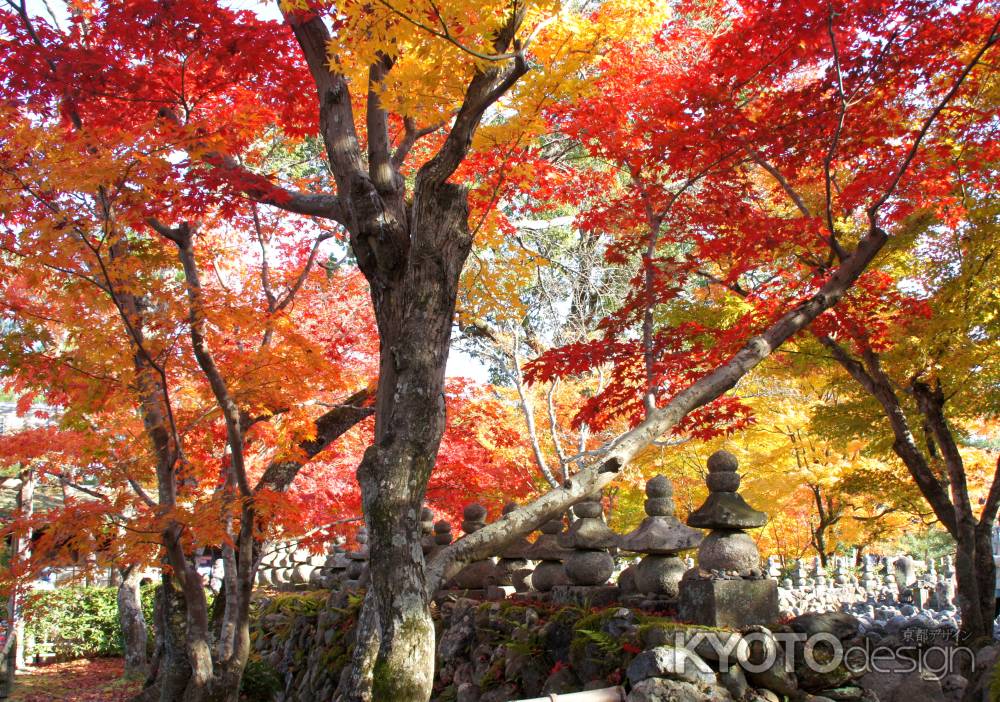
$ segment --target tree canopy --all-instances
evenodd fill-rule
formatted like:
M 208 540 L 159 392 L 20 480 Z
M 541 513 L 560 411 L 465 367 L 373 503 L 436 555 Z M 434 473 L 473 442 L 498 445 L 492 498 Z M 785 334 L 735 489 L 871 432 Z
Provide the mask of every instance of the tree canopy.
M 988 534 L 1000 501 L 996 467 L 996 75 L 989 60 L 1000 37 L 993 4 L 930 1 L 597 3 L 383 0 L 367 3 L 291 2 L 245 10 L 208 0 L 76 2 L 46 14 L 12 0 L 0 13 L 0 326 L 0 373 L 23 413 L 44 401 L 53 423 L 0 440 L 0 460 L 25 481 L 52 481 L 90 497 L 67 499 L 59 512 L 21 515 L 7 529 L 18 538 L 45 524 L 45 537 L 9 571 L 14 577 L 91 552 L 104 564 L 162 563 L 165 604 L 186 616 L 185 640 L 156 684 L 161 699 L 232 699 L 248 655 L 247 612 L 262 547 L 275 537 L 343 533 L 363 518 L 370 534 L 372 574 L 342 699 L 426 700 L 434 677 L 429 598 L 455 572 L 611 485 L 627 521 L 641 477 L 665 468 L 694 504 L 705 452 L 722 444 L 737 448 L 760 494 L 796 532 L 763 536 L 784 555 L 833 552 L 913 522 L 939 520 L 957 541 L 969 626 L 985 628 Z M 473 499 L 522 507 L 424 561 L 419 544 L 421 507 L 452 518 Z M 217 549 L 227 567 L 223 615 L 211 618 L 191 557 L 197 548 Z M 483 362 L 482 378 L 446 377 L 453 345 Z

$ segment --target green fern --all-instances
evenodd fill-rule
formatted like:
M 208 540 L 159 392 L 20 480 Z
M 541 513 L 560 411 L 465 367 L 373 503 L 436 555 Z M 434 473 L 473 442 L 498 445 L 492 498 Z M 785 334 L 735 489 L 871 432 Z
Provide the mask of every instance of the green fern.
M 578 629 L 575 633 L 583 636 L 588 639 L 593 643 L 604 653 L 610 656 L 616 655 L 622 652 L 621 642 L 616 638 L 604 632 L 585 629 Z

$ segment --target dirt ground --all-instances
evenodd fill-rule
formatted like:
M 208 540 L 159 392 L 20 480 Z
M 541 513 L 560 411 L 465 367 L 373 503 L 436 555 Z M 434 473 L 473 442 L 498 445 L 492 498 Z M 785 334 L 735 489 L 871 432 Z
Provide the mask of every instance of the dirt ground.
M 11 702 L 53 702 L 57 700 L 68 702 L 125 702 L 141 688 L 141 681 L 127 681 L 122 678 L 124 666 L 121 658 L 97 658 L 30 667 L 27 671 L 18 672 L 12 696 L 7 699 Z

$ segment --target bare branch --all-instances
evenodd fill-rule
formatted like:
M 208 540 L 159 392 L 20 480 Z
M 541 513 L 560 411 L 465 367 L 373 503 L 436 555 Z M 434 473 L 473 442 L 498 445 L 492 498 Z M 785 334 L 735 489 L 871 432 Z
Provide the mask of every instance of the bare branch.
M 346 194 L 351 193 L 350 182 L 364 173 L 349 88 L 343 75 L 331 71 L 327 50 L 327 46 L 331 38 L 321 16 L 314 14 L 307 19 L 294 14 L 286 13 L 285 18 L 292 30 L 302 50 L 317 88 L 320 108 L 320 127 L 339 193 Z
M 381 104 L 379 90 L 393 63 L 387 55 L 381 55 L 378 60 L 369 67 L 369 74 L 366 117 L 369 176 L 379 193 L 389 193 L 398 189 L 402 184 L 402 180 L 396 178 L 390 153 L 388 122 L 388 114 Z
M 803 199 L 779 170 L 772 164 L 767 161 L 760 153 L 753 149 L 749 149 L 749 153 L 753 161 L 770 174 L 796 206 L 802 215 L 806 217 L 813 217 L 810 211 Z
M 444 126 L 444 122 L 440 122 L 423 128 L 417 128 L 413 119 L 407 116 L 404 120 L 404 131 L 403 138 L 393 153 L 391 161 L 394 168 L 399 169 L 405 162 L 405 160 L 415 144 L 419 139 L 432 133 L 440 129 Z
M 359 422 L 374 413 L 374 409 L 365 405 L 374 395 L 374 388 L 365 388 L 356 392 L 318 418 L 315 422 L 316 434 L 314 439 L 301 442 L 298 447 L 306 455 L 306 460 L 285 460 L 272 462 L 264 472 L 254 489 L 255 494 L 264 489 L 281 492 L 288 488 L 303 465 L 318 454 Z

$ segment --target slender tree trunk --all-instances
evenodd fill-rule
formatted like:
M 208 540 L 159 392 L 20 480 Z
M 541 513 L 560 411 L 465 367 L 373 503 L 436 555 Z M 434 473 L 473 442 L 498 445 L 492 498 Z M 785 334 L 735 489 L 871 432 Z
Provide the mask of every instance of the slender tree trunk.
M 23 585 L 16 581 L 10 595 L 8 605 L 9 630 L 15 637 L 15 669 L 25 668 L 25 626 L 23 614 Z M 34 471 L 29 468 L 22 473 L 20 485 L 17 496 L 17 506 L 22 516 L 30 520 L 33 514 L 33 498 L 35 483 Z M 16 534 L 12 540 L 13 545 L 12 564 L 20 565 L 31 559 L 31 530 L 29 528 Z
M 924 424 L 932 439 L 927 445 L 938 447 L 929 457 L 917 446 L 906 414 L 889 378 L 883 370 L 878 355 L 868 349 L 857 360 L 832 339 L 825 337 L 819 339 L 831 351 L 834 357 L 849 373 L 881 406 L 894 436 L 893 450 L 902 461 L 935 514 L 956 542 L 957 604 L 962 617 L 962 630 L 973 637 L 992 637 L 994 615 L 995 569 L 992 557 L 991 529 L 1000 496 L 1000 466 L 995 476 L 989 497 L 978 521 L 973 514 L 963 461 L 944 414 L 945 397 L 940 387 L 932 387 L 920 382 L 912 382 L 912 389 Z M 950 495 L 932 468 L 943 464 Z
M 983 635 L 992 642 L 994 630 L 996 607 L 996 568 L 993 556 L 992 529 L 992 521 L 988 522 L 982 521 L 976 531 L 976 548 L 974 564 L 978 594 L 978 604 L 983 622 Z
M 122 632 L 125 664 L 125 676 L 130 677 L 146 676 L 148 666 L 147 653 L 148 638 L 146 624 L 142 610 L 141 596 L 139 584 L 142 576 L 142 572 L 134 565 L 122 570 L 117 592 L 118 617 Z

